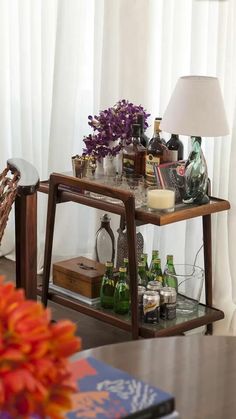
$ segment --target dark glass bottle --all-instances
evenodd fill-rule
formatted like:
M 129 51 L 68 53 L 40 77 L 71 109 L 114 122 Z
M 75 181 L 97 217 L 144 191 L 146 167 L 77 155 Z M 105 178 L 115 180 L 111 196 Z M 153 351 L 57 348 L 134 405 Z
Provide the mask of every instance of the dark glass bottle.
M 176 134 L 172 134 L 170 139 L 166 144 L 169 151 L 168 154 L 168 160 L 170 161 L 174 161 L 183 160 L 183 144 L 178 135 Z
M 146 148 L 140 143 L 140 124 L 132 124 L 132 141 L 130 145 L 124 147 L 123 152 L 122 160 L 123 170 L 123 174 L 127 175 L 145 175 Z
M 115 288 L 113 274 L 113 263 L 111 262 L 106 262 L 105 267 L 106 265 L 106 270 L 104 275 L 103 276 L 102 283 L 100 291 L 100 298 L 101 306 L 104 308 L 113 308 L 114 300 L 114 294 Z
M 156 179 L 154 169 L 154 164 L 158 165 L 164 162 L 165 158 L 165 153 L 167 150 L 167 148 L 160 136 L 160 125 L 161 119 L 155 119 L 154 124 L 154 133 L 152 138 L 149 143 L 147 148 L 146 163 L 146 179 L 147 185 L 151 186 L 156 184 Z
M 116 284 L 114 295 L 114 311 L 119 314 L 125 314 L 129 312 L 130 300 L 130 295 L 129 286 L 127 282 L 126 269 L 127 268 L 121 267 L 119 269 L 119 278 Z
M 140 126 L 140 141 L 142 145 L 146 148 L 147 148 L 149 140 L 149 139 L 145 133 L 145 127 L 144 118 L 143 114 L 138 114 L 137 117 L 137 124 L 141 125 Z

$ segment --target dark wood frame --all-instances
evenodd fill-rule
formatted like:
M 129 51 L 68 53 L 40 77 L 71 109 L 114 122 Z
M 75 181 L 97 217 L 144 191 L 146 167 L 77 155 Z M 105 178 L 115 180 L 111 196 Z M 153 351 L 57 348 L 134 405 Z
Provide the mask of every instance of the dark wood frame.
M 15 202 L 15 237 L 16 259 L 16 286 L 24 288 L 25 292 L 27 298 L 37 299 L 37 190 L 39 186 L 39 178 L 36 168 L 23 159 L 17 158 L 12 158 L 7 161 L 8 168 L 13 171 L 16 170 L 20 173 L 20 180 L 18 184 Z
M 58 303 L 65 305 L 92 316 L 127 330 L 131 330 L 133 339 L 137 339 L 141 333 L 142 336 L 156 336 L 155 331 L 151 334 L 138 324 L 137 299 L 137 257 L 135 244 L 136 224 L 145 224 L 149 223 L 160 226 L 200 216 L 202 216 L 205 271 L 205 280 L 206 302 L 207 306 L 212 306 L 212 265 L 211 242 L 211 214 L 221 211 L 229 209 L 231 204 L 227 201 L 211 197 L 210 203 L 203 205 L 179 205 L 173 213 L 166 214 L 160 213 L 151 213 L 142 208 L 135 209 L 135 203 L 133 194 L 129 192 L 104 185 L 85 179 L 80 179 L 62 174 L 58 173 L 52 173 L 48 181 L 40 183 L 39 192 L 49 193 L 44 261 L 43 286 L 39 293 L 42 293 L 42 301 L 46 306 L 48 297 Z M 131 325 L 130 325 L 110 313 L 102 313 L 91 307 L 85 305 L 74 300 L 58 294 L 49 290 L 49 280 L 51 261 L 56 205 L 59 203 L 70 201 L 75 202 L 85 205 L 120 215 L 126 218 L 129 255 L 129 261 L 131 284 Z M 221 310 L 212 309 L 213 311 L 202 318 L 193 319 L 188 323 L 188 328 L 177 326 L 171 331 L 171 334 L 181 333 L 192 328 L 206 324 L 208 333 L 212 333 L 212 322 L 223 318 L 224 314 Z M 83 193 L 83 191 L 88 191 L 93 192 L 121 200 L 121 205 L 99 200 Z M 168 331 L 157 334 L 160 335 L 168 335 Z

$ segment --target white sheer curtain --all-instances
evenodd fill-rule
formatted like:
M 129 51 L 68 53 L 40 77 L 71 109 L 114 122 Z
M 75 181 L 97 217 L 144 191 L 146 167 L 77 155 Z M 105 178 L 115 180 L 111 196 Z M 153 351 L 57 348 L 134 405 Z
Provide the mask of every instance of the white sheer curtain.
M 88 134 L 87 116 L 113 104 L 118 100 L 124 98 L 142 105 L 151 113 L 149 135 L 152 135 L 152 124 L 154 117 L 162 115 L 178 77 L 187 74 L 217 75 L 220 79 L 232 135 L 222 139 L 206 139 L 203 144 L 213 188 L 213 194 L 231 200 L 231 212 L 213 215 L 214 304 L 225 311 L 226 319 L 215 324 L 215 333 L 235 334 L 236 324 L 236 270 L 234 252 L 234 238 L 236 229 L 235 192 L 234 184 L 235 168 L 233 164 L 236 152 L 233 138 L 236 129 L 235 122 L 236 79 L 235 66 L 236 8 L 234 0 L 221 1 L 203 0 L 79 0 L 0 0 L 0 126 L 1 166 L 4 167 L 6 159 L 11 156 L 25 157 L 36 166 L 42 178 L 46 178 L 51 171 L 70 171 L 72 154 L 81 152 L 83 135 Z M 58 209 L 53 253 L 55 258 L 84 254 L 92 254 L 98 217 L 96 211 L 74 204 L 62 204 Z M 160 248 L 162 260 L 167 253 L 174 253 L 176 262 L 193 261 L 202 241 L 201 219 L 171 225 L 160 229 L 147 227 L 143 229 L 146 249 L 150 252 L 153 246 Z M 42 264 L 46 198 L 39 195 L 39 268 Z M 12 223 L 9 223 L 1 249 L 4 254 L 11 254 L 13 247 Z M 183 136 L 186 157 L 188 153 L 189 141 Z M 203 266 L 202 252 L 197 261 Z M 114 229 L 117 224 L 116 218 L 113 222 Z

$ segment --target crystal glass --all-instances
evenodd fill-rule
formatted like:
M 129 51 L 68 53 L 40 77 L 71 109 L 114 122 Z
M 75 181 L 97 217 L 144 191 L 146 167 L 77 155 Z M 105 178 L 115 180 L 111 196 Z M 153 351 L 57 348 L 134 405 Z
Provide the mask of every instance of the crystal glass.
M 173 284 L 177 282 L 177 288 L 178 292 L 177 297 L 177 313 L 188 314 L 197 311 L 202 291 L 203 284 L 204 280 L 204 270 L 198 266 L 186 264 L 175 264 L 175 273 L 167 270 L 165 275 L 168 277 L 169 281 L 173 280 Z
M 144 176 L 140 175 L 127 175 L 129 176 L 124 176 L 122 182 L 122 187 L 127 190 L 129 190 L 134 193 L 135 197 L 135 208 L 140 207 L 144 205 L 145 203 L 145 185 Z

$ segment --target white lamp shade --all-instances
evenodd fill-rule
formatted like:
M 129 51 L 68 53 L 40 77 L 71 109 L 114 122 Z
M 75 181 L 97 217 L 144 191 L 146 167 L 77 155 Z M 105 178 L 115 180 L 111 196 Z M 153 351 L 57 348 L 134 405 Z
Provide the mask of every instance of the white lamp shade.
M 177 83 L 161 122 L 160 126 L 163 131 L 175 134 L 187 135 L 191 136 L 210 137 L 223 136 L 229 134 L 229 128 L 224 107 L 223 99 L 218 79 L 216 77 L 198 76 L 186 76 L 180 78 Z

